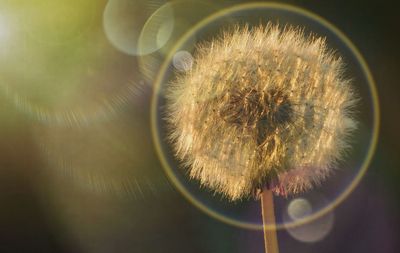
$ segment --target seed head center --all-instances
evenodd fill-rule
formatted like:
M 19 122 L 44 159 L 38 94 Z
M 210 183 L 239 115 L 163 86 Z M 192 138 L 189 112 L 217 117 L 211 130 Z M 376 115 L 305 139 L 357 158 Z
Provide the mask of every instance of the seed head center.
M 259 91 L 255 89 L 246 89 L 242 90 L 232 91 L 226 94 L 223 98 L 223 104 L 220 113 L 221 117 L 227 122 L 236 126 L 241 129 L 252 132 L 257 140 L 258 145 L 263 145 L 268 138 L 270 136 L 276 132 L 277 128 L 283 127 L 290 122 L 293 114 L 291 104 L 287 96 L 281 91 L 277 90 Z

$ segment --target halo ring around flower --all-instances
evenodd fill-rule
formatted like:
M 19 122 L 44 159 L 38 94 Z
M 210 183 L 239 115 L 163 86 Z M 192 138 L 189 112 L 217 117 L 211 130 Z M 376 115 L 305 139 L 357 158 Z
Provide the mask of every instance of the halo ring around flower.
M 303 16 L 316 22 L 323 26 L 338 37 L 349 49 L 358 62 L 363 73 L 367 81 L 371 95 L 373 110 L 372 134 L 369 146 L 363 161 L 357 174 L 352 180 L 345 190 L 340 193 L 336 198 L 323 208 L 308 216 L 290 223 L 282 224 L 276 224 L 265 225 L 270 229 L 279 229 L 284 227 L 288 228 L 293 227 L 310 222 L 326 214 L 331 211 L 337 206 L 351 193 L 361 180 L 369 165 L 376 147 L 379 129 L 379 106 L 378 97 L 374 81 L 371 73 L 365 61 L 360 53 L 350 40 L 339 30 L 327 21 L 315 14 L 303 9 L 289 5 L 273 3 L 251 3 L 249 4 L 243 4 L 228 8 L 218 12 L 210 16 L 195 26 L 182 37 L 171 51 L 163 65 L 161 66 L 159 74 L 156 79 L 151 107 L 151 123 L 153 139 L 157 152 L 163 167 L 167 175 L 173 184 L 184 197 L 195 206 L 212 217 L 225 223 L 235 226 L 250 229 L 263 229 L 262 225 L 237 220 L 216 211 L 209 207 L 193 195 L 177 177 L 170 163 L 167 158 L 163 148 L 163 140 L 160 134 L 158 127 L 160 123 L 159 112 L 159 96 L 166 72 L 167 72 L 174 55 L 191 36 L 199 30 L 223 16 L 243 11 L 248 11 L 253 9 L 262 8 L 288 11 Z

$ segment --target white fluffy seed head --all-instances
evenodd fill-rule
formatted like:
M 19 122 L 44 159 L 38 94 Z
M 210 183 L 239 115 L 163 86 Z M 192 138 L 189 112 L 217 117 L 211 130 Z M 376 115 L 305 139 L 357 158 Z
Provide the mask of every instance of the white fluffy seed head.
M 188 170 L 191 178 L 198 179 L 200 183 L 224 195 L 232 201 L 252 195 L 266 186 L 278 195 L 296 194 L 307 190 L 324 180 L 349 148 L 349 136 L 356 127 L 356 123 L 352 116 L 356 99 L 349 80 L 343 76 L 344 62 L 326 47 L 325 38 L 319 38 L 311 35 L 306 36 L 301 29 L 292 27 L 282 28 L 276 25 L 269 24 L 252 28 L 245 26 L 226 31 L 219 37 L 209 42 L 198 45 L 191 69 L 184 73 L 177 73 L 177 77 L 167 86 L 167 100 L 166 113 L 170 128 L 169 134 L 177 155 Z

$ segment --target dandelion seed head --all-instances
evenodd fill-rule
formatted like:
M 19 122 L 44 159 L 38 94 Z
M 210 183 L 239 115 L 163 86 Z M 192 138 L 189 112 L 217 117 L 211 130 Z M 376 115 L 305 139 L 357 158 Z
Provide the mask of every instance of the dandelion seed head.
M 337 162 L 341 160 L 350 147 L 349 138 L 357 125 L 353 117 L 353 109 L 357 100 L 350 82 L 344 75 L 344 61 L 328 48 L 325 39 L 312 35 L 305 35 L 302 29 L 288 26 L 283 28 L 270 23 L 257 27 L 239 26 L 223 32 L 221 36 L 197 46 L 192 65 L 186 72 L 178 72 L 175 79 L 168 85 L 166 115 L 170 127 L 169 136 L 172 142 L 177 156 L 187 168 L 191 178 L 199 180 L 201 184 L 223 194 L 231 201 L 254 195 L 266 186 L 279 196 L 301 193 L 319 184 L 330 175 Z

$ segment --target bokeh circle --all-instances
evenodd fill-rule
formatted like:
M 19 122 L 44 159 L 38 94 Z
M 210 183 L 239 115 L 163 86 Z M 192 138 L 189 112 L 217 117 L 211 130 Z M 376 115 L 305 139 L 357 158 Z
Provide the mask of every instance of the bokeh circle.
M 332 231 L 334 224 L 334 212 L 329 212 L 323 216 L 316 219 L 311 222 L 296 227 L 286 228 L 286 230 L 290 236 L 297 240 L 301 242 L 310 243 L 314 243 L 323 240 Z M 313 199 L 297 198 L 290 201 L 287 207 L 287 212 L 283 213 L 283 218 L 286 222 L 286 223 L 302 219 L 302 218 L 311 214 L 313 207 L 313 202 L 319 202 L 324 201 L 323 196 L 316 195 Z
M 224 9 L 208 17 L 193 27 L 179 40 L 171 51 L 160 69 L 154 88 L 151 112 L 151 121 L 153 138 L 157 152 L 166 173 L 173 184 L 183 195 L 192 204 L 212 217 L 230 225 L 250 229 L 271 229 L 292 228 L 315 220 L 329 213 L 343 201 L 356 187 L 365 173 L 371 161 L 377 143 L 379 127 L 379 108 L 378 97 L 374 81 L 366 62 L 358 50 L 348 38 L 334 26 L 319 16 L 306 10 L 291 5 L 272 3 L 253 3 L 238 5 Z M 276 224 L 261 224 L 259 203 L 251 200 L 244 200 L 240 202 L 231 203 L 224 199 L 221 195 L 210 192 L 195 181 L 190 180 L 181 165 L 175 158 L 170 144 L 167 140 L 168 130 L 165 123 L 164 105 L 165 105 L 164 89 L 180 70 L 173 66 L 178 53 L 184 50 L 190 52 L 186 43 L 192 44 L 194 39 L 198 41 L 206 41 L 220 34 L 221 29 L 231 27 L 235 24 L 247 24 L 251 25 L 265 24 L 269 21 L 283 25 L 287 24 L 304 27 L 306 33 L 316 34 L 327 38 L 328 47 L 332 48 L 343 57 L 347 65 L 346 74 L 350 76 L 361 99 L 360 112 L 357 116 L 360 123 L 357 132 L 353 138 L 354 149 L 350 152 L 346 161 L 340 164 L 340 169 L 336 170 L 334 175 L 318 187 L 318 191 L 328 197 L 329 201 L 315 204 L 312 212 L 299 219 L 289 220 L 279 217 L 280 209 L 287 206 L 288 202 L 295 198 L 313 198 L 317 191 L 313 190 L 307 193 L 287 198 L 275 198 L 275 208 L 278 215 Z
M 171 50 L 175 44 L 185 33 L 188 30 L 202 20 L 213 13 L 217 12 L 219 8 L 218 4 L 214 1 L 182 0 L 173 0 L 157 9 L 148 19 L 144 25 L 139 37 L 138 46 L 139 52 L 147 52 L 147 54 L 141 53 L 138 58 L 140 71 L 145 79 L 150 82 L 154 81 L 163 62 L 166 56 Z M 155 48 L 155 47 L 159 50 L 150 52 L 148 49 L 150 47 Z M 193 42 L 190 46 L 193 48 Z
M 171 34 L 174 25 L 172 17 L 173 13 L 168 3 L 164 0 L 139 1 L 135 0 L 109 0 L 105 8 L 103 16 L 103 23 L 104 31 L 111 44 L 118 50 L 123 53 L 134 56 L 153 52 L 157 50 L 165 44 Z M 163 15 L 165 31 L 164 38 L 158 41 L 160 43 L 149 43 L 148 39 L 146 45 L 139 49 L 139 43 L 142 30 L 155 11 L 160 8 L 164 10 Z

